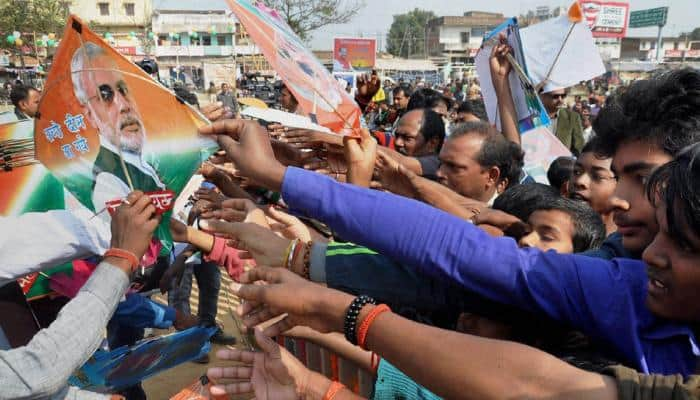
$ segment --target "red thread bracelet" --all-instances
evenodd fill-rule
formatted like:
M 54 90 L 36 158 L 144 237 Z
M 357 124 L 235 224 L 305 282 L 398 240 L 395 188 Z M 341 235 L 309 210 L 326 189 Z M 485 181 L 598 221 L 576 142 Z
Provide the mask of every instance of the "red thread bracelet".
M 370 365 L 372 373 L 375 375 L 377 375 L 379 364 L 381 360 L 381 359 L 376 353 L 372 352 L 371 355 L 371 365 Z
M 322 400 L 332 400 L 337 394 L 341 390 L 345 387 L 343 384 L 337 381 L 333 381 L 329 387 Z
M 108 257 L 112 257 L 119 258 L 126 260 L 130 263 L 131 268 L 131 272 L 135 271 L 139 265 L 139 260 L 134 253 L 129 251 L 117 248 L 109 248 L 104 254 L 104 258 Z
M 391 311 L 391 309 L 386 304 L 382 304 L 375 307 L 367 316 L 362 322 L 359 327 L 357 331 L 357 343 L 362 349 L 366 350 L 365 343 L 370 326 L 379 315 L 384 312 Z

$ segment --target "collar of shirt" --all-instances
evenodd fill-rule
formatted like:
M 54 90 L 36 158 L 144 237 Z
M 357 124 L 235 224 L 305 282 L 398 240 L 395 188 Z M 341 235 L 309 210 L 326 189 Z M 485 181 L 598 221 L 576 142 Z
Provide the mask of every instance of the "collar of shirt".
M 151 176 L 159 187 L 165 188 L 165 186 L 160 179 L 155 170 L 143 157 L 143 155 L 136 155 L 130 152 L 122 151 L 121 154 L 125 162 L 135 167 L 145 174 Z M 115 154 L 120 155 L 120 151 L 107 140 L 101 140 L 101 146 L 114 153 Z

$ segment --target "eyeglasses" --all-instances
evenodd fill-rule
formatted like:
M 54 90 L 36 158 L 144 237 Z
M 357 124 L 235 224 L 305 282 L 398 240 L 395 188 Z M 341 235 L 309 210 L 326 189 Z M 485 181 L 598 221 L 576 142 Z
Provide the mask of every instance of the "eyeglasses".
M 91 97 L 90 100 L 94 98 L 99 98 L 106 103 L 112 103 L 114 99 L 115 95 L 115 89 L 108 84 L 103 84 L 98 87 L 98 95 Z M 116 83 L 116 89 L 122 96 L 126 97 L 129 93 L 128 87 L 124 81 L 121 80 Z
M 566 97 L 566 94 L 548 94 L 548 96 L 554 99 L 558 98 L 563 99 Z

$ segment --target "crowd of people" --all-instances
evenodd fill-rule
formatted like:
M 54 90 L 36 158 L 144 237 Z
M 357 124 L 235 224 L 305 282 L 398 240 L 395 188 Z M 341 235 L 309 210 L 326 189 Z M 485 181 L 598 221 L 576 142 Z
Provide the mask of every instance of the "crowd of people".
M 106 327 L 113 346 L 136 341 L 146 326 L 214 326 L 221 268 L 236 281 L 231 289 L 243 301 L 236 314 L 253 333 L 259 350 L 225 349 L 216 354 L 231 365 L 209 369 L 213 395 L 253 394 L 258 399 L 355 399 L 360 395 L 309 368 L 273 340 L 277 335 L 305 339 L 353 361 L 375 377 L 373 399 L 500 399 L 504 398 L 589 399 L 700 399 L 697 334 L 700 306 L 700 72 L 688 68 L 660 72 L 646 80 L 638 80 L 608 96 L 567 99 L 567 87 L 539 93 L 555 135 L 574 155 L 554 160 L 548 172 L 549 184 L 537 183 L 524 172 L 524 155 L 509 83 L 508 47 L 501 43 L 490 56 L 491 78 L 497 95 L 500 132 L 488 119 L 476 82 L 467 86 L 458 81 L 441 91 L 404 83 L 393 86 L 373 74 L 359 79 L 355 97 L 368 127 L 349 137 L 235 118 L 235 100 L 226 86 L 201 111 L 213 122 L 198 131 L 216 140 L 221 149 L 199 168 L 206 182 L 195 194 L 186 224 L 173 219 L 169 225 L 178 250 L 163 262 L 162 291 L 171 291 L 169 307 L 139 297 L 138 304 L 121 299 L 160 219 L 146 194 L 133 191 L 111 219 L 111 232 L 95 233 L 90 217 L 59 211 L 2 218 L 1 250 L 0 285 L 63 261 L 101 256 L 94 274 L 52 323 L 23 346 L 0 351 L 0 398 L 102 398 L 67 385 L 67 378 L 98 348 Z M 13 96 L 17 118 L 33 117 L 35 89 L 28 88 Z M 196 318 L 177 304 L 186 303 L 193 274 L 200 285 L 200 309 Z M 304 114 L 291 91 L 283 87 L 281 105 L 290 113 Z M 145 309 L 162 317 L 134 323 L 129 316 Z M 146 398 L 138 385 L 119 393 L 129 399 Z M 32 247 L 35 229 L 51 240 Z M 220 331 L 221 343 L 234 343 Z M 372 100 L 382 89 L 385 101 Z

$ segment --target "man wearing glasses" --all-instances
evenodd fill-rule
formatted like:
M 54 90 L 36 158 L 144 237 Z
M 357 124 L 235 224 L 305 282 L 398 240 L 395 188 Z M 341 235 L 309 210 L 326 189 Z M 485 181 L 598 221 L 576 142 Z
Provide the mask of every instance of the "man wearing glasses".
M 567 108 L 565 103 L 566 93 L 566 88 L 558 88 L 549 91 L 540 93 L 540 98 L 552 122 L 552 131 L 567 148 L 576 156 L 580 154 L 584 144 L 582 122 L 579 114 Z
M 101 47 L 93 43 L 87 42 L 74 53 L 71 63 L 71 73 L 75 96 L 82 106 L 88 122 L 99 129 L 100 149 L 93 167 L 94 183 L 91 199 L 94 211 L 102 210 L 106 202 L 124 197 L 131 191 L 130 187 L 147 192 L 165 189 L 154 168 L 144 160 L 142 152 L 146 137 L 144 124 L 124 77 L 119 71 L 115 62 Z

